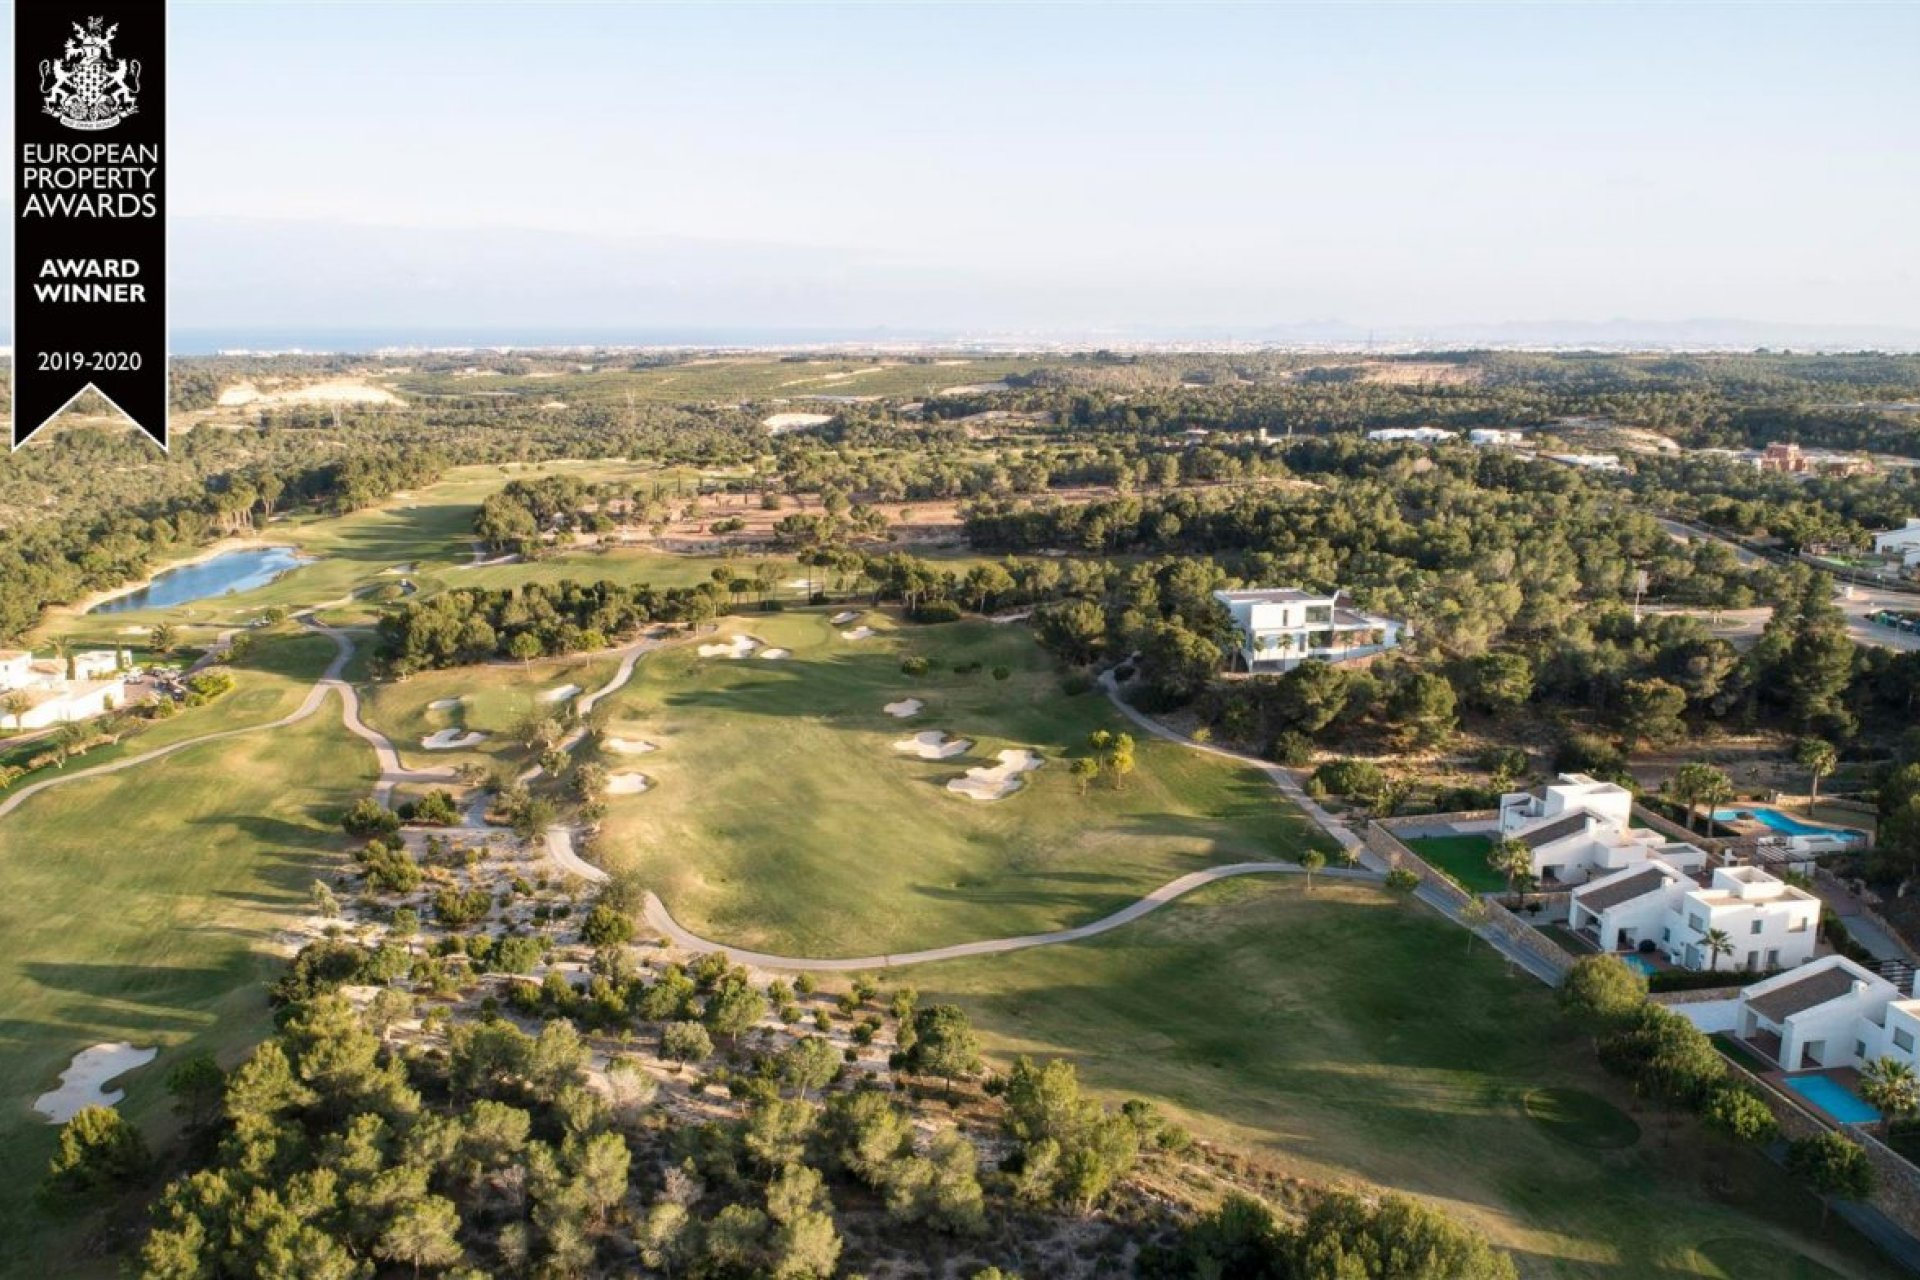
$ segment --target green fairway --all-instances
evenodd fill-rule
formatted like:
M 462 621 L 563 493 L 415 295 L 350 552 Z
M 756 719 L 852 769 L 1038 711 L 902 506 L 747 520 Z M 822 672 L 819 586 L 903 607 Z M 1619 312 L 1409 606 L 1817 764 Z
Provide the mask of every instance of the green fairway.
M 154 1138 L 172 1127 L 162 1078 L 183 1052 L 206 1047 L 234 1056 L 265 1033 L 267 1022 L 263 984 L 279 967 L 267 948 L 289 917 L 301 913 L 308 885 L 341 847 L 338 814 L 370 785 L 373 755 L 341 728 L 336 701 L 298 726 L 184 749 L 167 760 L 46 791 L 0 822 L 0 1074 L 0 1238 L 9 1241 L 1 1266 L 41 1262 L 40 1274 L 72 1275 L 87 1268 L 67 1254 L 36 1258 L 85 1236 L 84 1224 L 50 1228 L 29 1203 L 54 1145 L 56 1130 L 30 1109 L 36 1095 L 53 1088 L 73 1053 L 96 1043 L 122 1040 L 163 1050 L 155 1062 L 127 1076 L 124 1110 Z
M 205 706 L 184 709 L 169 719 L 142 723 L 118 744 L 94 749 L 69 761 L 63 769 L 47 768 L 23 775 L 12 788 L 0 789 L 0 800 L 20 787 L 65 773 L 71 773 L 189 739 L 273 722 L 297 708 L 338 650 L 331 639 L 290 625 L 259 634 L 251 650 L 235 662 L 222 668 L 235 675 L 234 691 Z M 46 750 L 44 741 L 29 740 L 0 752 L 0 763 L 21 764 Z
M 653 741 L 661 749 L 639 758 L 608 757 L 609 768 L 638 768 L 656 781 L 647 794 L 615 798 L 597 849 L 606 866 L 638 869 L 682 924 L 734 945 L 825 957 L 917 948 L 1072 926 L 1099 918 L 1180 874 L 1224 862 L 1295 857 L 1307 847 L 1331 847 L 1256 771 L 1151 740 L 1140 743 L 1138 769 L 1120 790 L 1099 782 L 1083 794 L 1065 765 L 1094 729 L 1129 727 L 1099 693 L 1064 696 L 1059 675 L 1024 627 L 974 623 L 899 628 L 878 612 L 836 628 L 822 610 L 723 620 L 716 641 L 738 632 L 793 651 L 788 660 L 702 658 L 686 647 L 650 655 L 606 711 L 611 733 Z M 995 802 L 974 802 L 946 791 L 946 782 L 1014 747 L 1036 748 L 1049 758 L 1023 791 Z M 924 760 L 894 751 L 893 742 L 932 729 L 973 742 L 963 758 Z M 882 706 L 911 696 L 927 703 L 918 717 L 895 720 Z M 934 669 L 920 678 L 901 674 L 904 656 L 925 655 Z M 863 623 L 883 630 L 863 642 L 842 640 L 838 632 Z M 952 666 L 973 661 L 983 669 L 961 676 Z
M 532 718 L 550 718 L 567 725 L 572 695 L 560 700 L 550 697 L 570 684 L 588 692 L 608 682 L 620 662 L 611 652 L 516 663 L 500 662 L 420 673 L 403 681 L 369 685 L 362 692 L 363 719 L 392 738 L 407 765 L 418 768 L 474 762 L 516 769 L 524 765 L 525 752 L 517 732 Z M 486 734 L 486 740 L 464 750 L 423 750 L 421 738 L 448 729 Z M 431 704 L 458 699 L 455 707 L 436 707 Z
M 1203 1136 L 1247 1146 L 1293 1171 L 1330 1179 L 1357 1177 L 1428 1196 L 1476 1222 L 1516 1253 L 1523 1275 L 1572 1277 L 1723 1276 L 1770 1280 L 1815 1276 L 1803 1253 L 1847 1277 L 1890 1277 L 1894 1268 L 1837 1222 L 1823 1233 L 1816 1202 L 1755 1151 L 1733 1148 L 1684 1122 L 1668 1142 L 1663 1114 L 1642 1110 L 1594 1064 L 1589 1043 L 1559 1018 L 1547 988 L 1509 969 L 1487 946 L 1463 947 L 1459 931 L 1422 904 L 1371 887 L 1322 881 L 1309 896 L 1297 880 L 1248 880 L 1215 884 L 1142 921 L 1089 942 L 915 968 L 893 979 L 918 989 L 922 1001 L 956 1001 L 971 1010 L 1001 1068 L 1014 1053 L 1070 1057 L 1091 1082 L 1119 1097 L 1142 1094 L 1173 1109 Z M 1617 1150 L 1567 1143 L 1529 1116 L 1523 1100 L 1537 1089 L 1572 1090 L 1636 1115 L 1647 1136 Z M 1732 1272 L 1714 1261 L 1736 1239 L 1762 1241 Z
M 1406 842 L 1416 854 L 1470 891 L 1489 892 L 1507 889 L 1506 879 L 1488 866 L 1487 859 L 1491 846 L 1486 835 L 1464 835 L 1420 837 Z
M 1602 1097 L 1577 1089 L 1547 1088 L 1529 1091 L 1522 1100 L 1526 1113 L 1548 1132 L 1563 1141 L 1597 1149 L 1629 1148 L 1639 1140 L 1640 1128 L 1631 1118 Z

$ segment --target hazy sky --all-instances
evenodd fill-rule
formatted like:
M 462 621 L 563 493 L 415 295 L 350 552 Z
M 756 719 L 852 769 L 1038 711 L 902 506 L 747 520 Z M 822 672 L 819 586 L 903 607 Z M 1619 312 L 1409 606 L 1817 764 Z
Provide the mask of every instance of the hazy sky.
M 279 314 L 238 300 L 248 283 L 216 248 L 227 234 L 310 261 L 278 264 L 275 293 L 315 286 L 286 317 L 347 326 L 388 304 L 421 322 L 510 313 L 537 319 L 952 325 L 1278 325 L 1334 318 L 1380 324 L 1730 317 L 1809 324 L 1920 325 L 1920 6 L 1033 6 L 176 4 L 172 5 L 172 211 L 197 233 L 176 255 L 176 317 L 201 324 Z M 429 276 L 432 305 L 367 284 L 319 288 L 331 272 L 353 281 L 371 242 L 385 244 L 396 281 Z M 466 233 L 445 238 L 280 225 L 285 220 Z M 539 267 L 526 263 L 524 231 L 570 231 Z M 754 261 L 754 285 L 709 274 L 738 245 Z M 620 298 L 590 288 L 599 262 L 623 282 Z M 669 281 L 677 246 L 692 251 L 682 277 Z M 573 279 L 582 281 L 578 314 L 564 313 Z

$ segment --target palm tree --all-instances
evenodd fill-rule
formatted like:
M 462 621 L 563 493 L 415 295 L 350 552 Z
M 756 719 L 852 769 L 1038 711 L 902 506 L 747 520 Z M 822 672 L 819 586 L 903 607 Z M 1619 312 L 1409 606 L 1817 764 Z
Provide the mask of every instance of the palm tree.
M 1507 838 L 1495 842 L 1488 854 L 1487 860 L 1489 868 L 1505 878 L 1507 890 L 1511 894 L 1517 876 L 1532 871 L 1532 851 L 1525 843 L 1517 839 Z
M 1879 1057 L 1861 1069 L 1860 1093 L 1863 1099 L 1880 1110 L 1882 1134 L 1887 1133 L 1895 1120 L 1906 1118 L 1920 1111 L 1920 1075 L 1909 1063 L 1888 1057 Z
M 22 729 L 24 715 L 33 708 L 33 700 L 24 690 L 11 690 L 0 697 L 0 711 L 13 719 L 16 731 Z
M 1822 777 L 1832 773 L 1838 762 L 1836 748 L 1830 743 L 1817 737 L 1807 737 L 1799 740 L 1795 745 L 1795 761 L 1808 770 L 1810 778 L 1810 806 L 1817 804 L 1819 784 Z
M 1707 930 L 1703 939 L 1710 956 L 1710 972 L 1717 970 L 1717 960 L 1720 955 L 1732 955 L 1735 948 L 1731 938 L 1725 930 L 1715 928 Z

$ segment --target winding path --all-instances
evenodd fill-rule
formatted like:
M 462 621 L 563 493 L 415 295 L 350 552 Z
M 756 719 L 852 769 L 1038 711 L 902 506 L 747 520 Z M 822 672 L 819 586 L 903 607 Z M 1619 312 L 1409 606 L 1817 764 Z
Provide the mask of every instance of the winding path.
M 678 946 L 696 953 L 725 952 L 730 959 L 762 969 L 844 971 L 899 967 L 1080 941 L 1126 925 L 1189 893 L 1220 880 L 1255 874 L 1304 874 L 1303 868 L 1296 863 L 1263 861 L 1223 865 L 1187 874 L 1165 883 L 1124 908 L 1091 923 L 1059 931 L 985 940 L 911 952 L 835 959 L 813 959 L 769 954 L 730 948 L 694 934 L 675 922 L 658 897 L 650 892 L 645 897 L 644 916 L 648 923 Z M 1371 871 L 1327 868 L 1315 873 L 1320 876 L 1373 883 L 1381 878 Z
M 201 744 L 294 725 L 310 717 L 319 710 L 329 692 L 338 689 L 351 700 L 355 694 L 351 687 L 338 677 L 355 653 L 351 641 L 339 633 L 304 618 L 303 622 L 334 640 L 339 651 L 296 709 L 277 720 L 188 738 L 136 755 L 31 783 L 0 801 L 0 817 L 7 815 L 32 796 L 46 790 L 92 777 L 118 772 Z M 348 704 L 357 708 L 356 700 Z

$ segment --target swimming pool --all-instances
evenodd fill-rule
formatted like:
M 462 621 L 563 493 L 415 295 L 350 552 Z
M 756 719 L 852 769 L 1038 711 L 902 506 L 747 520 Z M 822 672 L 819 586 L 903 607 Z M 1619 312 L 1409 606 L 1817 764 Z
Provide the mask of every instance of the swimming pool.
M 1626 964 L 1649 978 L 1658 971 L 1656 965 L 1648 958 L 1636 953 L 1627 953 L 1621 957 Z
M 1712 812 L 1714 820 L 1724 822 L 1747 820 L 1755 821 L 1775 831 L 1789 835 L 1816 835 L 1827 836 L 1849 842 L 1865 839 L 1865 832 L 1855 829 L 1808 824 L 1780 810 L 1769 808 L 1747 809 L 1723 809 Z
M 1874 1123 L 1882 1117 L 1880 1112 L 1837 1081 L 1825 1075 L 1786 1076 L 1782 1082 L 1790 1089 L 1806 1098 L 1828 1114 L 1845 1123 Z

